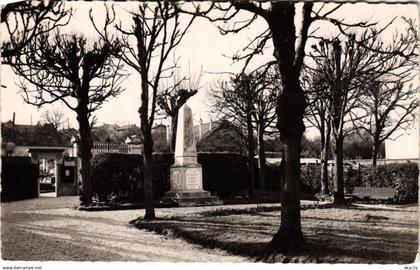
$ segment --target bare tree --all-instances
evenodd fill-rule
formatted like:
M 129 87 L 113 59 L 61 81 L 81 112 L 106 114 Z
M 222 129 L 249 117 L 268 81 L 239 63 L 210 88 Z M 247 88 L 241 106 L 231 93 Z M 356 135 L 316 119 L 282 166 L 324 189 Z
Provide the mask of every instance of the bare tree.
M 300 163 L 301 141 L 305 128 L 303 120 L 306 106 L 305 94 L 300 84 L 300 77 L 305 55 L 305 46 L 309 38 L 314 36 L 316 29 L 311 32 L 309 30 L 313 23 L 320 20 L 328 22 L 336 26 L 343 34 L 355 27 L 367 27 L 371 25 L 366 22 L 348 23 L 343 20 L 338 20 L 330 16 L 343 5 L 329 5 L 323 3 L 314 8 L 314 2 L 305 2 L 298 16 L 295 4 L 291 2 L 276 1 L 270 2 L 235 1 L 230 3 L 212 2 L 207 8 L 203 8 L 203 4 L 199 5 L 192 3 L 194 11 L 183 9 L 183 12 L 205 17 L 214 22 L 222 22 L 224 26 L 219 27 L 222 34 L 236 33 L 252 24 L 258 17 L 264 19 L 269 28 L 254 37 L 243 50 L 244 54 L 237 54 L 234 59 L 245 61 L 244 70 L 255 55 L 263 53 L 267 43 L 271 40 L 273 44 L 275 61 L 269 63 L 278 65 L 282 84 L 281 92 L 277 97 L 277 126 L 281 135 L 281 141 L 285 153 L 284 160 L 284 170 L 285 176 L 281 180 L 282 184 L 281 201 L 281 224 L 278 232 L 274 237 L 271 243 L 273 248 L 279 250 L 287 250 L 298 248 L 303 240 L 300 213 Z M 250 19 L 244 20 L 236 17 L 242 10 L 251 13 Z M 231 28 L 225 29 L 226 22 L 236 19 Z
M 398 130 L 408 129 L 413 123 L 418 106 L 418 102 L 416 98 L 417 89 L 413 89 L 412 85 L 408 86 L 401 82 L 372 81 L 374 82 L 367 84 L 365 95 L 361 99 L 366 116 L 359 121 L 358 126 L 367 132 L 373 138 L 372 159 L 372 165 L 376 166 L 379 150 L 382 143 L 387 139 L 391 139 L 393 134 Z
M 125 63 L 141 75 L 141 104 L 139 109 L 140 123 L 144 148 L 143 153 L 144 182 L 145 198 L 145 219 L 155 219 L 152 173 L 152 162 L 153 140 L 151 132 L 157 109 L 157 100 L 161 79 L 166 79 L 173 75 L 173 71 L 176 66 L 175 64 L 168 64 L 168 58 L 170 54 L 179 44 L 187 32 L 195 18 L 194 16 L 184 24 L 180 22 L 180 13 L 176 8 L 174 3 L 159 1 L 155 3 L 140 3 L 137 11 L 129 12 L 133 19 L 133 24 L 131 29 L 127 29 L 120 24 L 116 26 L 116 28 L 121 37 L 111 34 L 107 29 L 115 22 L 115 12 L 113 7 L 107 10 L 104 27 L 102 30 L 95 22 L 90 12 L 90 17 L 95 26 L 97 32 L 101 34 L 104 40 L 118 40 L 124 48 L 123 52 L 119 56 Z
M 196 78 L 188 78 L 184 77 L 182 78 L 176 73 L 173 77 L 173 81 L 172 85 L 167 87 L 158 94 L 157 103 L 162 110 L 171 118 L 171 139 L 170 143 L 171 147 L 171 151 L 175 151 L 175 144 L 177 127 L 178 113 L 180 108 L 193 96 L 198 92 L 199 85 L 201 78 L 201 74 Z
M 228 81 L 221 81 L 218 86 L 212 89 L 209 94 L 213 104 L 214 112 L 235 124 L 235 126 L 241 127 L 245 122 L 245 132 L 247 139 L 248 169 L 248 173 L 249 177 L 248 181 L 248 192 L 250 196 L 254 196 L 255 186 L 255 173 L 254 160 L 255 152 L 254 133 L 253 116 L 256 112 L 255 106 L 255 102 L 257 99 L 258 93 L 261 89 L 256 80 L 255 76 L 242 73 L 233 77 Z
M 334 185 L 334 203 L 343 204 L 344 200 L 343 151 L 343 145 L 346 134 L 346 123 L 354 123 L 363 118 L 361 111 L 363 91 L 366 87 L 366 82 L 385 76 L 405 80 L 410 72 L 414 62 L 412 59 L 416 54 L 415 46 L 413 42 L 416 38 L 414 31 L 409 31 L 405 34 L 393 39 L 388 45 L 381 41 L 380 35 L 390 24 L 384 27 L 379 30 L 370 28 L 360 34 L 360 39 L 356 40 L 356 34 L 346 35 L 343 42 L 336 38 L 332 40 L 321 40 L 318 45 L 313 45 L 311 55 L 316 67 L 313 76 L 318 77 L 325 81 L 327 86 L 318 90 L 324 90 L 321 94 L 323 99 L 328 100 L 326 109 L 331 121 L 332 133 L 334 141 L 334 158 L 335 162 Z
M 244 123 L 246 123 L 244 132 L 246 135 L 246 145 L 248 153 L 249 177 L 249 192 L 251 196 L 254 192 L 255 184 L 254 174 L 254 157 L 257 149 L 258 157 L 258 172 L 260 184 L 260 188 L 264 190 L 265 184 L 266 160 L 265 155 L 264 139 L 267 134 L 272 134 L 275 127 L 275 114 L 277 89 L 280 85 L 278 75 L 275 69 L 264 69 L 251 74 L 241 74 L 233 76 L 227 81 L 223 81 L 209 92 L 210 96 L 215 113 L 221 117 L 230 121 L 239 129 L 243 129 Z M 256 128 L 257 134 L 257 146 L 255 143 L 254 132 Z
M 42 113 L 41 118 L 41 122 L 43 123 L 52 125 L 56 130 L 59 130 L 63 125 L 65 121 L 65 116 L 62 110 L 58 109 L 59 108 L 55 108 L 51 110 L 46 110 Z
M 112 57 L 120 52 L 120 47 L 116 44 L 105 43 L 98 41 L 88 44 L 86 38 L 77 34 L 68 35 L 56 32 L 52 37 L 45 33 L 38 36 L 25 46 L 21 55 L 15 57 L 12 67 L 15 73 L 21 77 L 22 96 L 26 103 L 40 107 L 46 104 L 50 104 L 60 101 L 76 113 L 78 122 L 81 142 L 78 155 L 81 159 L 82 191 L 81 202 L 85 204 L 91 203 L 92 199 L 91 187 L 90 187 L 91 171 L 90 161 L 92 156 L 91 151 L 92 145 L 91 130 L 94 120 L 93 114 L 106 100 L 119 94 L 122 90 L 120 84 L 123 78 L 121 61 Z
M 276 105 L 277 95 L 282 91 L 278 89 L 282 86 L 281 85 L 277 69 L 272 68 L 255 75 L 260 77 L 261 83 L 260 88 L 254 101 L 255 107 L 253 115 L 257 130 L 257 142 L 258 164 L 259 187 L 263 191 L 266 187 L 266 183 L 265 179 L 266 173 L 266 165 L 265 142 L 264 140 L 266 135 L 278 134 L 275 129 L 276 119 Z
M 40 35 L 51 31 L 61 26 L 67 25 L 70 19 L 73 10 L 64 8 L 65 3 L 62 1 L 19 1 L 7 4 L 1 9 L 1 23 L 4 25 L 7 32 L 7 39 L 1 44 L 2 54 L 2 59 L 4 64 L 13 64 L 10 60 L 13 60 L 12 56 L 18 55 L 23 52 L 23 48 L 31 42 L 35 38 Z
M 320 134 L 321 150 L 321 194 L 328 194 L 330 193 L 328 177 L 328 164 L 330 149 L 331 127 L 331 120 L 327 110 L 329 104 L 329 100 L 324 98 L 323 94 L 328 88 L 328 84 L 319 77 L 314 74 L 308 77 L 306 72 L 302 78 L 302 84 L 305 91 L 307 93 L 308 103 L 306 118 L 310 125 L 318 129 Z

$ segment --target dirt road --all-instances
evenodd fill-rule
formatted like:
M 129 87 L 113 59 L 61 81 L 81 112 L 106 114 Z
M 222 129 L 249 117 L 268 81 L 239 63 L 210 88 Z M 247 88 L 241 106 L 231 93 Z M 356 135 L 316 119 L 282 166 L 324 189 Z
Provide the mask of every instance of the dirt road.
M 245 258 L 230 255 L 220 250 L 205 249 L 197 245 L 190 244 L 182 240 L 158 235 L 153 233 L 137 229 L 129 225 L 129 221 L 143 215 L 143 210 L 108 211 L 94 212 L 77 211 L 71 208 L 79 202 L 77 197 L 42 198 L 6 203 L 2 203 L 1 237 L 2 243 L 2 259 L 7 260 L 40 261 L 141 261 L 178 262 L 245 262 Z M 157 216 L 173 215 L 201 210 L 196 208 L 173 208 L 169 209 L 157 209 Z

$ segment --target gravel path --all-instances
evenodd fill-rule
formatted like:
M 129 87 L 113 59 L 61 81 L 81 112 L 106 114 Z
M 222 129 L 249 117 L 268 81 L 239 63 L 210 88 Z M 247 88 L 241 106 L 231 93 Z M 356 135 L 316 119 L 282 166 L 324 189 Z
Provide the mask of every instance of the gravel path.
M 127 222 L 145 214 L 143 210 L 103 211 L 95 212 L 75 211 L 71 207 L 78 203 L 78 196 L 70 197 L 48 198 L 43 197 L 35 199 L 1 204 L 1 224 L 2 258 L 6 260 L 41 261 L 53 260 L 64 261 L 144 261 L 177 262 L 246 262 L 246 258 L 230 255 L 223 251 L 212 249 L 204 249 L 197 245 L 193 245 L 179 239 L 170 238 L 134 228 Z M 173 208 L 169 209 L 157 209 L 157 216 L 176 215 L 203 211 L 203 208 Z

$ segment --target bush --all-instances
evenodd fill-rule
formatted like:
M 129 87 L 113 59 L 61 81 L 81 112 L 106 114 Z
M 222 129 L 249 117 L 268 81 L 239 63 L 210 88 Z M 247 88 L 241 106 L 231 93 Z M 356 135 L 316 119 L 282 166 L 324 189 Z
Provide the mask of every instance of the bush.
M 362 186 L 371 187 L 393 187 L 396 191 L 396 202 L 416 202 L 418 199 L 418 174 L 419 172 L 417 163 L 411 163 L 399 164 L 395 163 L 395 164 L 380 165 L 375 168 L 373 167 L 365 167 L 361 169 L 360 176 L 355 175 L 353 182 Z
M 394 188 L 396 191 L 396 195 L 395 200 L 397 203 L 414 202 L 418 201 L 418 165 L 414 163 L 407 163 L 403 164 L 394 164 L 380 165 L 375 168 L 371 166 L 363 166 L 358 170 L 345 165 L 344 174 L 344 184 L 346 192 L 351 193 L 356 186 L 371 187 L 383 187 Z M 315 194 L 319 192 L 321 188 L 320 177 L 320 166 L 314 166 L 310 165 L 301 167 L 301 191 Z M 331 184 L 332 179 L 328 180 Z
M 198 153 L 198 162 L 202 165 L 203 175 L 203 188 L 222 198 L 231 198 L 239 194 L 243 194 L 248 188 L 248 175 L 247 158 L 238 154 L 224 153 Z
M 92 191 L 99 201 L 107 202 L 111 200 L 138 201 L 144 199 L 143 162 L 143 157 L 140 155 L 114 154 L 107 153 L 95 155 L 92 159 Z M 154 194 L 157 196 L 162 195 L 169 187 L 169 182 L 165 180 L 169 177 L 169 165 L 173 161 L 173 157 L 167 154 L 156 154 L 153 156 L 154 162 L 152 169 L 153 173 L 153 182 Z
M 278 191 L 282 190 L 281 189 L 281 168 L 279 164 L 267 164 L 266 171 L 266 177 L 265 182 L 266 180 L 266 186 L 267 190 Z
M 143 200 L 144 196 L 143 179 L 143 160 L 141 155 L 133 155 L 105 153 L 96 155 L 92 158 L 92 187 L 94 195 L 100 202 L 108 202 L 112 200 L 132 201 L 133 202 Z M 223 198 L 232 197 L 242 192 L 247 189 L 247 178 L 248 180 L 246 157 L 235 154 L 215 153 L 198 153 L 198 160 L 203 169 L 203 188 Z M 158 198 L 170 189 L 170 167 L 174 162 L 173 154 L 153 154 L 153 181 L 154 197 Z
M 320 192 L 321 190 L 321 166 L 319 165 L 301 165 L 301 192 L 315 194 Z
M 1 185 L 1 201 L 9 201 L 25 199 L 34 198 L 38 196 L 38 184 L 37 177 L 38 179 L 39 169 L 37 164 L 32 164 L 30 157 L 2 157 Z
M 314 194 L 319 193 L 321 189 L 320 176 L 321 174 L 319 165 L 301 165 L 301 176 L 300 191 L 303 193 L 307 193 Z M 267 167 L 266 177 L 267 189 L 275 191 L 281 191 L 281 176 L 282 170 L 279 164 L 268 164 Z

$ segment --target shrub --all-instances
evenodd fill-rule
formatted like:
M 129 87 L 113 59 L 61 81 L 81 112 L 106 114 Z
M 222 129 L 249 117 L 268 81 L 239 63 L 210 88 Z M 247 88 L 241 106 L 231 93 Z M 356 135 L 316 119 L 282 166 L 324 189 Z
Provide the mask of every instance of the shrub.
M 362 167 L 359 179 L 352 180 L 356 183 L 361 183 L 362 186 L 371 187 L 393 187 L 396 191 L 396 202 L 414 202 L 418 200 L 418 174 L 419 172 L 417 163 L 411 163 L 399 164 L 395 163 L 395 164 L 380 165 L 375 168 L 373 167 Z
M 321 191 L 321 186 L 320 180 L 321 176 L 321 169 L 319 165 L 301 165 L 301 178 L 300 189 L 302 193 L 306 193 L 315 194 Z M 266 177 L 267 187 L 269 190 L 273 190 L 280 191 L 281 189 L 281 168 L 279 164 L 269 164 L 267 167 Z
M 266 183 L 266 187 L 268 190 L 279 191 L 280 191 L 281 187 L 281 168 L 279 164 L 267 164 L 266 171 L 266 180 L 265 178 Z
M 99 201 L 106 202 L 112 200 L 135 201 L 139 201 L 144 198 L 143 177 L 143 160 L 141 155 L 134 155 L 106 153 L 95 155 L 92 160 L 92 186 L 93 192 Z M 223 198 L 232 197 L 242 192 L 247 189 L 247 179 L 248 179 L 246 158 L 237 154 L 213 153 L 198 153 L 198 162 L 202 164 L 203 176 L 203 188 Z M 161 196 L 170 189 L 170 167 L 174 162 L 173 154 L 153 154 L 153 181 L 154 197 L 157 198 Z
M 39 169 L 36 163 L 32 165 L 31 158 L 27 157 L 2 157 L 1 185 L 1 201 L 8 201 L 25 199 L 34 198 L 38 196 L 38 184 L 37 177 L 38 179 Z
M 230 198 L 242 193 L 248 188 L 248 175 L 247 158 L 238 154 L 226 153 L 198 153 L 198 162 L 202 165 L 203 175 L 203 188 L 222 198 Z
M 321 190 L 321 169 L 320 165 L 301 165 L 301 192 L 315 194 L 320 192 Z
M 143 176 L 143 157 L 139 155 L 113 154 L 108 153 L 95 155 L 92 159 L 92 188 L 94 193 L 99 201 L 119 200 L 138 201 L 144 199 Z M 159 196 L 169 189 L 169 167 L 173 162 L 173 156 L 168 154 L 155 154 L 153 157 L 154 161 L 152 169 L 153 173 L 153 186 L 155 196 Z

